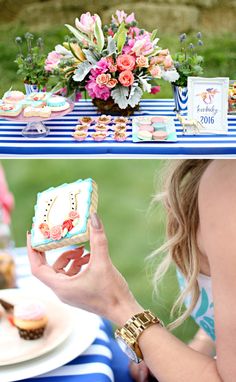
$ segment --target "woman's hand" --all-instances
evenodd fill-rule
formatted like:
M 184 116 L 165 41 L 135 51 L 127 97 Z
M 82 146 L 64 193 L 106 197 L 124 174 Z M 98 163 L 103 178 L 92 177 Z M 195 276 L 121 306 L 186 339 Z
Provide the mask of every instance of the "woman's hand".
M 138 364 L 133 362 L 131 362 L 129 367 L 131 376 L 135 382 L 146 382 L 157 381 L 152 375 L 149 370 L 144 361 L 142 361 L 142 362 Z
M 104 230 L 103 226 L 96 213 L 91 215 L 90 232 L 90 249 L 91 253 L 83 256 L 84 252 L 84 248 L 82 247 L 65 252 L 58 258 L 52 267 L 49 266 L 46 260 L 45 254 L 32 249 L 30 242 L 30 234 L 27 238 L 28 252 L 32 273 L 44 283 L 52 289 L 63 302 L 86 310 L 108 318 L 121 327 L 128 319 L 135 314 L 143 310 L 131 293 L 125 280 L 112 263 L 109 255 L 107 239 Z M 81 271 L 81 266 L 87 264 L 86 268 Z

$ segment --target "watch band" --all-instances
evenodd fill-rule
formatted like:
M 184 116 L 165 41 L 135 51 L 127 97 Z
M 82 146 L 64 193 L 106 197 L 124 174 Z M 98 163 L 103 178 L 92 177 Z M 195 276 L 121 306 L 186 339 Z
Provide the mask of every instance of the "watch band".
M 136 354 L 139 359 L 143 359 L 142 353 L 139 347 L 138 343 L 138 339 L 145 329 L 149 327 L 154 324 L 158 324 L 164 326 L 162 321 L 148 310 L 143 311 L 143 312 L 136 314 L 129 319 L 122 328 L 115 330 L 115 338 L 121 337 L 127 344 L 129 346 L 134 350 Z

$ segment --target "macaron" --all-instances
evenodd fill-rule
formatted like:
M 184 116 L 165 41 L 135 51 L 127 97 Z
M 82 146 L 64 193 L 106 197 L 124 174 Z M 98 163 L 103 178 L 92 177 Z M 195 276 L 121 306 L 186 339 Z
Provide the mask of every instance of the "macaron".
M 137 136 L 140 140 L 144 140 L 147 141 L 152 140 L 152 133 L 148 131 L 143 130 L 139 130 L 141 131 L 138 131 Z
M 151 120 L 150 116 L 139 116 L 141 117 L 137 117 L 137 122 L 139 126 L 142 124 L 150 124 L 151 122 Z
M 162 122 L 155 122 L 157 123 L 153 123 L 152 125 L 155 131 L 160 130 L 165 130 L 166 128 L 166 124 Z
M 157 123 L 162 123 L 166 122 L 167 118 L 168 117 L 160 116 L 155 116 L 157 117 L 153 117 L 151 118 L 151 122 L 152 124 Z
M 152 125 L 148 124 L 143 124 L 139 126 L 139 131 L 148 131 L 152 133 L 153 131 L 154 133 L 154 127 Z
M 153 140 L 163 140 L 167 139 L 168 135 L 169 134 L 165 131 L 155 131 L 152 135 Z

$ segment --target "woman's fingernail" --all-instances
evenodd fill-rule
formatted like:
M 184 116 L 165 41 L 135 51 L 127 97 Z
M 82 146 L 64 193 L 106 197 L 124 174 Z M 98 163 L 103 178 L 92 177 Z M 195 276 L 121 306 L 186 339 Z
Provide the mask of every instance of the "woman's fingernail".
M 145 371 L 141 369 L 139 373 L 139 382 L 146 382 L 147 380 L 147 376 Z
M 98 213 L 93 213 L 91 216 L 91 223 L 92 227 L 96 229 L 100 229 L 102 226 L 101 222 L 97 214 Z

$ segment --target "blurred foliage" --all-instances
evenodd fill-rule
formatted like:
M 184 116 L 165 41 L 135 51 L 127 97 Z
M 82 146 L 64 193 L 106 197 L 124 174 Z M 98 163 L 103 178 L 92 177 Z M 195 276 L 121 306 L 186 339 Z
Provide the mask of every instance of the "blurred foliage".
M 156 312 L 166 323 L 170 321 L 169 312 L 178 292 L 178 288 L 174 270 L 170 270 L 160 289 L 160 295 L 154 299 L 152 295 L 152 285 L 151 281 L 154 265 L 145 261 L 146 257 L 156 248 L 163 243 L 165 236 L 165 215 L 161 206 L 149 208 L 152 197 L 156 192 L 161 190 L 162 173 L 166 163 L 160 160 L 45 160 L 2 160 L 9 186 L 15 197 L 15 208 L 12 218 L 12 231 L 16 246 L 25 246 L 26 230 L 30 230 L 37 193 L 52 186 L 56 186 L 65 182 L 72 182 L 77 179 L 91 177 L 97 182 L 99 191 L 99 214 L 102 218 L 108 236 L 110 252 L 113 261 L 125 277 L 136 297 L 145 308 L 149 308 Z M 185 340 L 189 340 L 197 328 L 189 318 L 182 326 L 176 330 L 176 334 Z
M 204 58 L 204 76 L 214 77 L 217 76 L 228 76 L 232 79 L 236 79 L 236 69 L 235 65 L 236 59 L 236 35 L 229 34 L 225 35 L 203 35 L 205 45 L 201 47 L 201 53 Z M 1 75 L 0 92 L 0 96 L 12 86 L 16 89 L 24 89 L 22 81 L 18 77 L 16 73 L 17 67 L 14 61 L 17 54 L 17 47 L 15 44 L 15 37 L 24 35 L 27 31 L 24 26 L 11 23 L 0 26 L 0 71 Z M 63 42 L 67 31 L 63 25 L 59 28 L 53 26 L 50 30 L 46 30 L 39 35 L 33 30 L 29 31 L 33 33 L 36 38 L 43 37 L 45 44 L 45 52 L 53 50 L 56 44 Z M 179 50 L 179 36 L 167 36 L 161 30 L 159 34 L 160 40 L 160 46 L 169 48 L 173 55 Z M 158 97 L 165 98 L 172 97 L 171 85 L 161 80 L 161 93 L 156 95 L 147 95 L 152 98 Z M 192 37 L 190 34 L 188 37 L 190 42 Z

